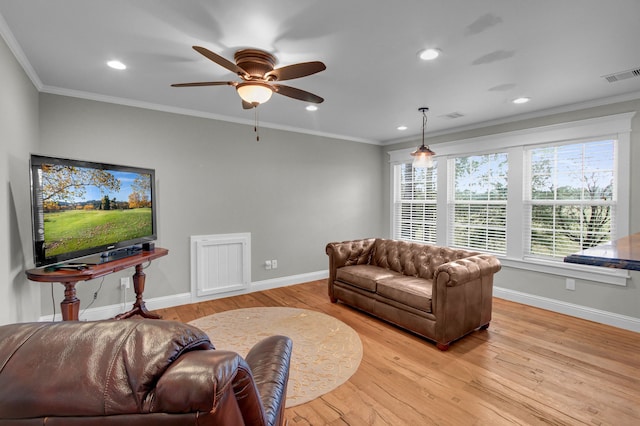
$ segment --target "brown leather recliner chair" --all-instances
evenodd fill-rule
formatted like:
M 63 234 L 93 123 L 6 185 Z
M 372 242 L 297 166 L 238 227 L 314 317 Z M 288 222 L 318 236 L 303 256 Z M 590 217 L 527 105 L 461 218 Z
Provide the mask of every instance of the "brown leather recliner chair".
M 131 319 L 116 321 L 40 323 L 21 323 L 0 326 L 0 425 L 190 425 L 281 425 L 284 421 L 284 409 L 292 345 L 291 339 L 283 336 L 272 336 L 256 344 L 244 359 L 235 352 L 215 350 L 207 335 L 197 328 L 175 321 Z

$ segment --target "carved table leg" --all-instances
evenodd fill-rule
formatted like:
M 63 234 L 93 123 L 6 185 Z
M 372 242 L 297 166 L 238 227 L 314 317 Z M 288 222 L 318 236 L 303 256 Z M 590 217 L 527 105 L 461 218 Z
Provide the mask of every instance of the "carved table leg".
M 65 287 L 64 295 L 64 299 L 60 304 L 61 309 L 61 313 L 63 321 L 79 320 L 79 314 L 80 300 L 76 296 L 76 290 L 75 288 L 76 282 L 66 282 L 68 283 L 63 283 Z
M 143 300 L 143 295 L 145 284 L 145 279 L 146 277 L 143 271 L 142 264 L 135 265 L 135 274 L 133 275 L 134 289 L 136 296 L 136 300 L 134 303 L 133 307 L 130 311 L 120 314 L 115 317 L 117 319 L 125 319 L 135 315 L 139 315 L 145 318 L 160 319 L 160 316 L 150 313 L 147 309 Z

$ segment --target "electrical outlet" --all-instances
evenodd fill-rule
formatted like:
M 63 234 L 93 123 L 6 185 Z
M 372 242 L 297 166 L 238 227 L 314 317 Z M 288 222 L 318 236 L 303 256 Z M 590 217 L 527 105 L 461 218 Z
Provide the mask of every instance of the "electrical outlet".
M 269 270 L 272 269 L 272 261 L 270 260 L 266 260 L 264 264 L 265 265 L 265 269 Z
M 130 284 L 129 277 L 121 277 L 120 280 L 120 284 L 121 288 L 125 289 L 129 289 L 130 288 Z
M 274 259 L 272 260 L 271 261 L 272 269 L 277 269 L 278 265 L 277 261 L 278 260 Z

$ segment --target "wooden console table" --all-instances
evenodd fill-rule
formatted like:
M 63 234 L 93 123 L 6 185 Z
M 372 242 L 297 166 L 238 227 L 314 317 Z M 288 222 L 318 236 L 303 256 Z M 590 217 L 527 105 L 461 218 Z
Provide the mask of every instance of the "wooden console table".
M 564 258 L 564 262 L 621 269 L 634 270 L 640 271 L 640 233 L 636 233 L 599 246 L 583 250 L 577 253 L 568 256 Z
M 123 319 L 136 315 L 156 319 L 160 317 L 147 311 L 143 298 L 145 282 L 145 276 L 142 265 L 153 260 L 168 254 L 168 250 L 163 248 L 156 248 L 151 251 L 144 251 L 119 259 L 95 265 L 88 265 L 83 269 L 66 269 L 38 268 L 25 271 L 30 280 L 38 282 L 59 282 L 65 286 L 64 299 L 60 304 L 63 321 L 79 319 L 80 300 L 76 296 L 76 284 L 80 281 L 85 281 L 97 278 L 134 266 L 135 270 L 133 277 L 134 288 L 136 295 L 136 300 L 131 310 L 117 316 L 116 319 Z

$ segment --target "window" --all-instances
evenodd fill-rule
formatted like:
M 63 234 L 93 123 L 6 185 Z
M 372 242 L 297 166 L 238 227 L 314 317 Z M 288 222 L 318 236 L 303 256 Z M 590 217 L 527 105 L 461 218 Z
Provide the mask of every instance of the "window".
M 434 166 L 430 168 L 413 168 L 411 163 L 404 163 L 396 166 L 397 179 L 395 180 L 397 184 L 394 200 L 394 237 L 402 240 L 436 243 L 437 214 L 436 210 L 437 204 L 436 190 L 437 182 L 437 162 L 434 162 Z
M 624 113 L 614 115 L 443 143 L 435 146 L 437 167 L 430 169 L 411 169 L 411 148 L 389 152 L 391 167 L 391 238 L 420 241 L 443 246 L 453 246 L 494 253 L 499 256 L 505 266 L 554 274 L 621 285 L 625 285 L 629 272 L 604 268 L 577 266 L 563 263 L 564 256 L 627 234 L 629 227 L 630 149 L 631 120 L 635 113 Z
M 525 192 L 528 222 L 527 224 L 528 234 L 527 254 L 554 257 L 561 257 L 615 239 L 616 183 L 617 185 L 616 152 L 617 144 L 615 140 L 603 140 L 590 142 L 566 144 L 532 148 L 525 150 L 527 171 L 526 188 Z
M 449 214 L 450 241 L 453 246 L 471 249 L 481 250 L 504 254 L 506 250 L 507 176 L 508 166 L 507 153 L 494 153 L 492 154 L 458 157 L 451 159 L 450 197 Z

